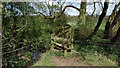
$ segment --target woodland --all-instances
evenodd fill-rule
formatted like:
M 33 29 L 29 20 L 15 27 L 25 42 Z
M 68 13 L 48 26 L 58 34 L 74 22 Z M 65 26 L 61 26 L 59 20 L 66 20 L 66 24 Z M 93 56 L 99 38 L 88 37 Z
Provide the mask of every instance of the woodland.
M 1 46 L 2 54 L 2 67 L 5 68 L 24 68 L 28 67 L 32 68 L 36 66 L 113 66 L 120 67 L 120 2 L 109 2 L 109 0 L 106 0 L 102 2 L 98 1 L 94 2 L 78 2 L 79 7 L 76 7 L 75 5 L 67 3 L 65 0 L 47 0 L 49 1 L 39 2 L 1 2 L 0 5 L 0 17 L 2 20 L 0 23 L 1 26 L 0 29 L 2 33 L 0 35 L 2 38 L 2 48 Z M 66 14 L 68 8 L 72 8 L 79 12 L 79 15 L 75 16 L 73 16 Z M 94 10 L 93 8 L 92 14 L 87 13 L 87 6 L 90 7 L 87 5 L 93 5 Z M 113 9 L 108 11 L 111 11 L 110 15 L 107 15 L 108 9 L 111 8 L 109 5 L 110 5 L 111 4 L 114 6 Z M 95 14 L 97 7 L 98 6 L 100 7 L 101 13 L 99 14 Z M 95 5 L 98 4 L 97 6 Z

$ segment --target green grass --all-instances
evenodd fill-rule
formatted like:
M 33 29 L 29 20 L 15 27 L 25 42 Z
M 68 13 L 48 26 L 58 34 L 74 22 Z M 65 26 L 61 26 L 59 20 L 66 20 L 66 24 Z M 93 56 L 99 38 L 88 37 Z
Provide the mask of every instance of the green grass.
M 106 57 L 101 54 L 100 54 L 96 52 L 91 52 L 93 51 L 84 54 L 87 54 L 83 56 L 84 55 L 81 56 L 80 54 L 84 52 L 79 52 L 79 55 L 69 55 L 66 57 L 64 57 L 66 59 L 76 57 L 83 57 L 76 61 L 81 63 L 82 62 L 87 62 L 88 65 L 93 66 L 93 65 L 100 66 L 118 66 L 115 64 L 116 63 L 110 60 Z M 52 57 L 52 56 L 56 56 L 63 57 L 63 55 L 61 52 L 54 52 L 54 53 L 50 51 L 48 52 L 47 52 L 43 54 L 41 59 L 39 59 L 39 61 L 32 66 L 55 66 L 55 63 L 51 60 L 53 60 Z
M 107 21 L 107 17 L 104 19 L 97 33 L 97 35 L 93 36 L 94 37 L 90 40 L 86 40 L 80 39 L 82 36 L 82 38 L 86 37 L 91 34 L 91 33 L 94 29 L 95 25 L 96 26 L 98 18 L 97 18 L 93 17 L 95 18 L 89 17 L 91 18 L 87 18 L 87 24 L 83 25 L 79 25 L 79 32 L 78 36 L 80 36 L 79 40 L 80 42 L 84 42 L 81 44 L 74 44 L 75 46 L 75 50 L 78 51 L 78 54 L 74 55 L 69 55 L 66 57 L 65 58 L 63 52 L 50 52 L 50 51 L 43 54 L 41 59 L 39 60 L 41 63 L 40 65 L 38 61 L 35 65 L 34 63 L 34 66 L 55 66 L 55 63 L 51 61 L 52 56 L 56 56 L 63 57 L 66 59 L 68 58 L 79 57 L 83 57 L 76 61 L 79 62 L 84 62 L 84 61 L 88 63 L 91 66 L 95 65 L 98 66 L 117 66 L 116 62 L 111 60 L 112 59 L 117 60 L 115 59 L 119 57 L 114 55 L 115 54 L 110 55 L 109 56 L 108 51 L 106 51 L 104 46 L 100 47 L 102 46 L 98 46 L 100 45 L 96 43 L 101 42 L 109 42 L 109 40 L 102 39 L 103 33 L 105 26 L 105 25 Z M 68 23 L 73 23 L 71 24 L 75 23 L 75 24 L 79 22 L 78 18 L 73 18 L 69 20 Z M 89 43 L 90 44 L 89 46 L 86 44 L 85 43 Z M 108 56 L 104 55 L 107 54 L 108 54 Z M 120 53 L 114 52 L 118 54 Z M 76 28 L 75 26 L 74 28 Z M 81 46 L 78 46 L 79 45 Z
M 92 53 L 94 52 L 88 52 L 88 54 L 87 52 L 85 56 L 81 56 L 83 57 L 76 61 L 79 62 L 84 62 L 82 61 L 86 62 L 91 66 L 95 65 L 96 66 L 117 66 L 116 63 L 110 60 L 106 57 L 102 55 L 97 53 L 98 52 Z
M 91 65 L 96 65 L 100 66 L 98 65 L 105 66 L 118 66 L 114 63 L 116 62 L 113 62 L 105 57 L 106 56 L 101 56 L 88 54 L 86 57 L 86 61 Z
M 43 56 L 37 61 L 39 62 L 37 62 L 32 66 L 55 66 L 54 61 L 53 63 L 51 59 L 52 57 L 52 53 L 51 52 L 47 52 L 41 55 Z

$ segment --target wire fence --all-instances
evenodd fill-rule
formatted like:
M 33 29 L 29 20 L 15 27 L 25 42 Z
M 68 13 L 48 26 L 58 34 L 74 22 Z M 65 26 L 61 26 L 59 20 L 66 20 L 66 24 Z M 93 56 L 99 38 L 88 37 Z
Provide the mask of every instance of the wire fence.
M 112 42 L 106 43 L 100 42 L 96 42 L 92 43 L 94 42 L 90 43 L 86 43 L 82 42 L 84 43 L 80 43 L 78 44 L 91 45 L 99 45 L 97 46 L 102 45 L 108 46 L 106 45 L 110 46 L 108 45 L 116 45 L 120 44 L 120 42 L 116 43 L 118 44 L 113 44 Z M 10 51 L 2 53 L 2 55 L 0 55 L 0 57 L 3 55 L 14 52 L 22 50 L 31 46 L 35 45 L 37 43 L 34 43 L 28 46 L 25 46 L 21 48 L 20 48 Z M 0 49 L 2 49 L 7 48 L 11 46 L 6 46 L 1 48 Z M 73 42 L 77 42 L 79 41 L 75 41 Z
M 116 45 L 120 44 L 120 42 L 116 43 L 118 44 L 114 44 L 111 42 L 106 42 L 108 43 L 104 42 L 88 42 L 88 43 L 80 41 L 73 41 L 76 43 L 80 43 L 77 45 L 83 45 L 81 44 L 88 45 L 98 45 L 99 47 L 99 45 L 103 46 L 103 45 L 107 46 L 112 45 Z M 23 50 L 32 46 L 37 45 L 37 43 L 33 43 L 27 46 L 24 46 L 20 48 L 14 49 L 13 50 L 2 53 L 0 56 L 1 57 L 4 55 L 12 53 Z M 9 48 L 11 46 L 5 46 L 1 48 L 0 49 Z M 11 58 L 12 57 L 6 57 L 5 60 L 7 60 Z M 2 61 L 4 63 L 7 61 Z M 14 53 L 13 55 L 15 55 Z
M 19 48 L 15 49 L 11 51 L 5 52 L 0 55 L 1 58 L 5 58 L 3 59 L 4 61 L 1 60 L 1 61 L 3 65 L 3 67 L 6 63 L 11 62 L 13 63 L 15 61 L 10 61 L 10 60 L 12 56 L 4 57 L 6 56 L 3 57 L 1 56 L 9 54 L 10 56 L 10 54 L 15 56 L 16 54 L 14 53 L 18 51 L 22 52 L 20 51 L 25 49 L 26 51 L 26 49 L 29 50 L 31 50 L 26 48 L 28 48 L 37 44 L 38 43 L 33 43 L 33 44 Z M 2 49 L 2 48 L 1 47 L 1 49 Z
M 21 48 L 20 48 L 10 51 L 2 53 L 2 55 L 0 55 L 0 57 L 3 55 L 14 52 L 22 50 L 31 46 L 33 46 L 37 43 L 34 43 L 28 46 L 25 46 Z M 2 49 L 2 48 L 1 47 L 1 49 Z

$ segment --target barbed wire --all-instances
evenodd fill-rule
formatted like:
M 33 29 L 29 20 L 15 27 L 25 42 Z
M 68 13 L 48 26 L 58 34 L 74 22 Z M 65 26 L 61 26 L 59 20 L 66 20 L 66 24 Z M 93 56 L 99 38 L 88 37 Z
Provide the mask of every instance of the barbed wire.
M 5 44 L 4 45 L 3 43 L 4 47 L 1 47 L 0 50 L 6 48 L 13 46 L 15 45 L 12 45 L 9 43 Z M 23 42 L 19 42 L 19 44 L 23 44 Z M 27 43 L 29 43 L 28 41 Z
M 16 49 L 11 51 L 5 52 L 4 53 L 0 55 L 0 57 L 3 55 L 14 52 L 19 51 L 23 49 L 34 45 L 35 44 L 37 43 L 34 43 L 29 46 L 27 46 L 20 48 Z
M 84 45 L 106 45 L 107 46 L 107 45 L 112 45 L 113 44 L 114 45 L 120 44 L 120 42 L 117 43 L 117 44 L 113 44 L 113 42 L 109 42 L 109 43 L 107 42 L 107 43 L 104 42 L 88 42 L 87 44 L 86 42 L 82 42 L 82 41 L 73 41 L 80 44 L 84 44 Z M 19 51 L 21 50 L 28 47 L 33 46 L 34 44 L 37 44 L 37 43 L 33 43 L 33 44 L 31 44 L 30 46 L 25 46 L 21 48 L 19 48 L 11 51 L 5 52 L 2 55 L 0 55 L 0 58 L 3 55 L 14 52 Z M 11 46 L 5 46 L 5 47 L 0 48 L 0 50 Z M 108 44 L 106 45 L 106 44 Z
M 101 42 L 94 42 L 90 43 L 92 42 L 88 43 L 90 42 L 86 43 L 87 42 L 73 41 L 77 43 L 78 42 L 79 44 L 92 45 L 103 45 L 108 44 L 106 45 L 111 45 L 114 43 L 110 42 L 109 43 L 107 42 L 108 43 Z M 29 46 L 27 46 L 20 48 L 16 49 L 12 51 L 9 51 L 2 54 L 5 54 L 9 53 L 23 49 L 27 47 L 33 46 L 33 45 L 38 43 L 34 43 Z M 5 47 L 0 48 L 0 50 L 6 48 L 11 46 L 7 46 Z M 114 46 L 115 45 L 120 44 L 120 42 L 116 43 L 118 44 L 114 44 Z
M 78 42 L 79 44 L 92 45 L 103 45 L 107 44 L 108 45 L 112 45 L 114 43 L 112 42 L 89 42 L 87 43 L 83 42 L 82 44 L 82 41 L 75 41 L 73 42 Z M 31 45 L 22 47 L 11 51 L 5 52 L 4 53 L 0 55 L 1 58 L 2 56 L 7 54 L 10 53 L 22 50 L 28 47 L 33 46 L 38 43 L 34 43 L 32 44 Z M 12 57 L 6 57 L 5 59 L 6 61 L 2 61 L 0 62 L 5 63 L 7 60 L 11 58 Z M 5 47 L 1 48 L 0 49 L 2 49 L 7 48 Z M 120 44 L 120 42 L 116 43 L 119 44 Z M 115 43 L 115 45 L 116 45 L 116 44 Z M 8 46 L 7 45 L 7 47 L 8 47 Z
M 22 50 L 25 48 L 32 46 L 33 46 L 38 43 L 34 43 L 29 46 L 27 46 L 20 48 L 10 51 L 6 52 L 1 55 L 0 56 L 1 58 L 2 56 L 3 55 L 14 52 Z M 3 61 L 1 60 L 2 63 L 10 62 L 6 60 L 8 60 L 12 57 L 6 57 L 5 60 L 7 61 Z M 13 62 L 13 61 L 12 60 L 12 62 Z

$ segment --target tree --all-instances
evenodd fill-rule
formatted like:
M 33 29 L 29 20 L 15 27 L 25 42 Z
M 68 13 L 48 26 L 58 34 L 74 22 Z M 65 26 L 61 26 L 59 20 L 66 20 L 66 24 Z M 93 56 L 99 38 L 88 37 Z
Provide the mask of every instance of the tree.
M 34 14 L 42 16 L 46 19 L 48 25 L 49 24 L 51 27 L 51 37 L 54 33 L 54 37 L 56 35 L 57 36 L 55 32 L 55 31 L 57 27 L 55 24 L 56 24 L 55 19 L 60 18 L 58 17 L 62 17 L 63 14 L 64 16 L 64 10 L 65 12 L 66 8 L 70 7 L 74 8 L 80 12 L 80 19 L 81 23 L 80 21 L 81 25 L 83 23 L 85 23 L 86 17 L 85 13 L 86 15 L 86 3 L 88 2 L 81 2 L 81 8 L 80 9 L 72 5 L 66 5 L 64 8 L 63 6 L 65 2 L 62 2 L 60 3 L 61 0 L 55 1 L 57 0 L 51 0 L 53 1 L 41 2 L 35 3 L 31 3 L 35 11 L 35 13 Z M 65 29 L 66 28 L 62 29 L 62 32 L 64 32 L 64 34 L 64 36 L 63 35 L 62 33 L 62 36 L 60 34 L 60 38 L 61 37 L 63 36 L 64 38 L 66 37 L 64 37 L 65 35 L 67 37 L 68 36 L 70 38 L 69 36 L 71 36 L 71 34 L 67 35 L 69 33 L 68 30 L 67 33 L 65 32 L 64 31 L 66 31 Z M 61 27 L 57 29 L 59 29 L 66 26 L 67 24 L 66 22 L 66 24 L 61 26 L 62 27 L 58 26 Z M 55 50 L 53 49 L 54 47 L 54 45 L 52 45 L 51 48 L 51 50 Z M 72 41 L 69 41 L 67 44 L 67 45 L 70 43 L 72 43 Z M 71 30 L 70 31 L 71 33 Z M 52 40 L 51 41 L 52 43 Z M 70 44 L 71 45 L 73 44 Z
M 91 16 L 93 16 L 95 12 L 96 8 L 96 4 L 98 4 L 99 8 L 99 9 L 103 10 L 103 6 L 102 2 L 96 2 L 98 1 L 92 3 L 94 8 L 92 13 Z
M 44 17 L 46 19 L 53 19 L 54 21 L 54 19 L 59 17 L 63 14 L 60 13 L 64 13 L 62 11 L 64 3 L 66 2 L 64 1 L 65 2 L 61 2 L 61 0 L 55 1 L 57 0 L 52 0 L 50 1 L 41 2 L 35 3 L 31 3 L 34 9 L 34 14 L 40 15 Z
M 4 62 L 3 63 L 3 68 L 5 64 L 5 68 L 7 67 L 8 68 L 15 68 L 20 66 L 24 66 L 24 65 L 29 62 L 28 61 L 27 62 L 25 58 L 25 60 L 26 62 L 22 64 L 18 65 L 19 61 L 21 62 L 19 63 L 23 62 L 22 58 L 20 61 L 16 60 L 16 59 L 21 57 L 17 55 L 19 54 L 23 54 L 23 51 L 27 53 L 30 52 L 31 56 L 33 54 L 29 51 L 37 51 L 38 49 L 41 50 L 43 48 L 47 48 L 50 43 L 48 42 L 50 42 L 48 37 L 49 35 L 47 31 L 50 31 L 48 30 L 49 26 L 44 23 L 44 19 L 40 19 L 37 15 L 35 16 L 29 14 L 33 14 L 33 12 L 28 10 L 31 9 L 27 7 L 30 7 L 29 4 L 24 3 L 26 2 L 3 2 L 3 8 L 2 15 L 3 13 L 2 24 L 3 29 L 2 34 L 3 38 L 2 39 L 2 46 L 3 58 L 2 58 Z M 14 62 L 13 61 L 17 63 L 13 64 L 12 63 Z M 13 57 L 17 57 L 18 58 L 13 58 Z M 30 57 L 29 59 L 31 59 Z M 43 46 L 44 45 L 46 46 Z M 9 56 L 6 56 L 7 55 Z M 12 62 L 9 62 L 10 61 Z
M 96 2 L 94 2 L 94 9 L 91 15 L 92 16 L 93 16 L 96 9 L 96 5 L 95 7 Z
M 87 38 L 90 38 L 97 33 L 98 30 L 105 16 L 107 12 L 109 2 L 104 2 L 104 7 L 101 15 L 99 16 L 97 25 L 96 26 L 94 30 L 90 36 Z
M 86 3 L 88 2 L 81 2 L 80 8 L 79 13 L 80 11 L 80 24 L 85 24 L 86 20 Z
M 108 22 L 106 24 L 104 34 L 104 39 L 108 39 L 112 37 L 112 30 L 113 24 L 112 26 L 113 20 L 115 23 L 115 19 L 114 21 L 116 14 L 118 15 L 116 16 L 120 15 L 116 13 L 120 13 L 118 12 L 117 11 L 118 6 L 119 8 L 120 3 L 120 1 L 117 5 L 116 4 L 112 13 L 109 17 Z
M 8 3 L 5 2 L 1 4 L 3 4 L 3 14 L 2 15 L 4 24 L 3 22 L 3 29 L 4 31 L 4 26 L 7 26 L 5 25 L 10 24 L 6 22 L 7 21 L 3 19 L 8 18 L 12 17 L 10 18 L 12 18 L 14 23 L 11 23 L 13 25 L 12 27 L 13 35 L 12 33 L 13 37 L 16 36 L 16 32 L 17 34 L 16 30 L 20 28 L 17 27 L 18 22 L 17 24 L 17 17 L 20 17 L 30 14 L 31 11 L 33 10 L 32 7 L 30 7 L 29 3 L 23 2 L 25 3 L 15 2 L 6 2 Z M 9 8 L 9 6 L 10 6 L 10 7 Z M 28 10 L 28 8 L 29 8 L 29 9 Z
M 113 44 L 118 43 L 120 43 L 120 26 L 119 29 L 118 29 L 116 34 L 114 38 L 111 39 L 111 41 Z
M 66 5 L 64 8 L 63 6 L 65 2 L 60 2 L 61 0 L 56 1 L 56 0 L 55 1 L 53 0 L 51 5 L 49 2 L 45 3 L 40 2 L 42 3 L 34 3 L 34 6 L 40 6 L 36 8 L 39 9 L 37 8 L 42 7 L 38 10 L 40 11 L 36 13 L 43 15 L 41 16 L 45 16 L 43 17 L 47 19 L 49 18 L 50 19 L 54 19 L 59 17 L 63 14 L 66 9 L 66 8 L 70 7 L 75 9 L 79 11 L 80 15 L 79 14 L 80 18 L 80 22 L 78 23 L 85 24 L 86 18 L 86 6 L 87 2 L 81 2 L 80 7 L 81 8 L 78 8 L 72 5 Z M 55 3 L 58 2 L 58 4 Z M 55 6 L 56 6 L 56 7 L 55 8 Z

